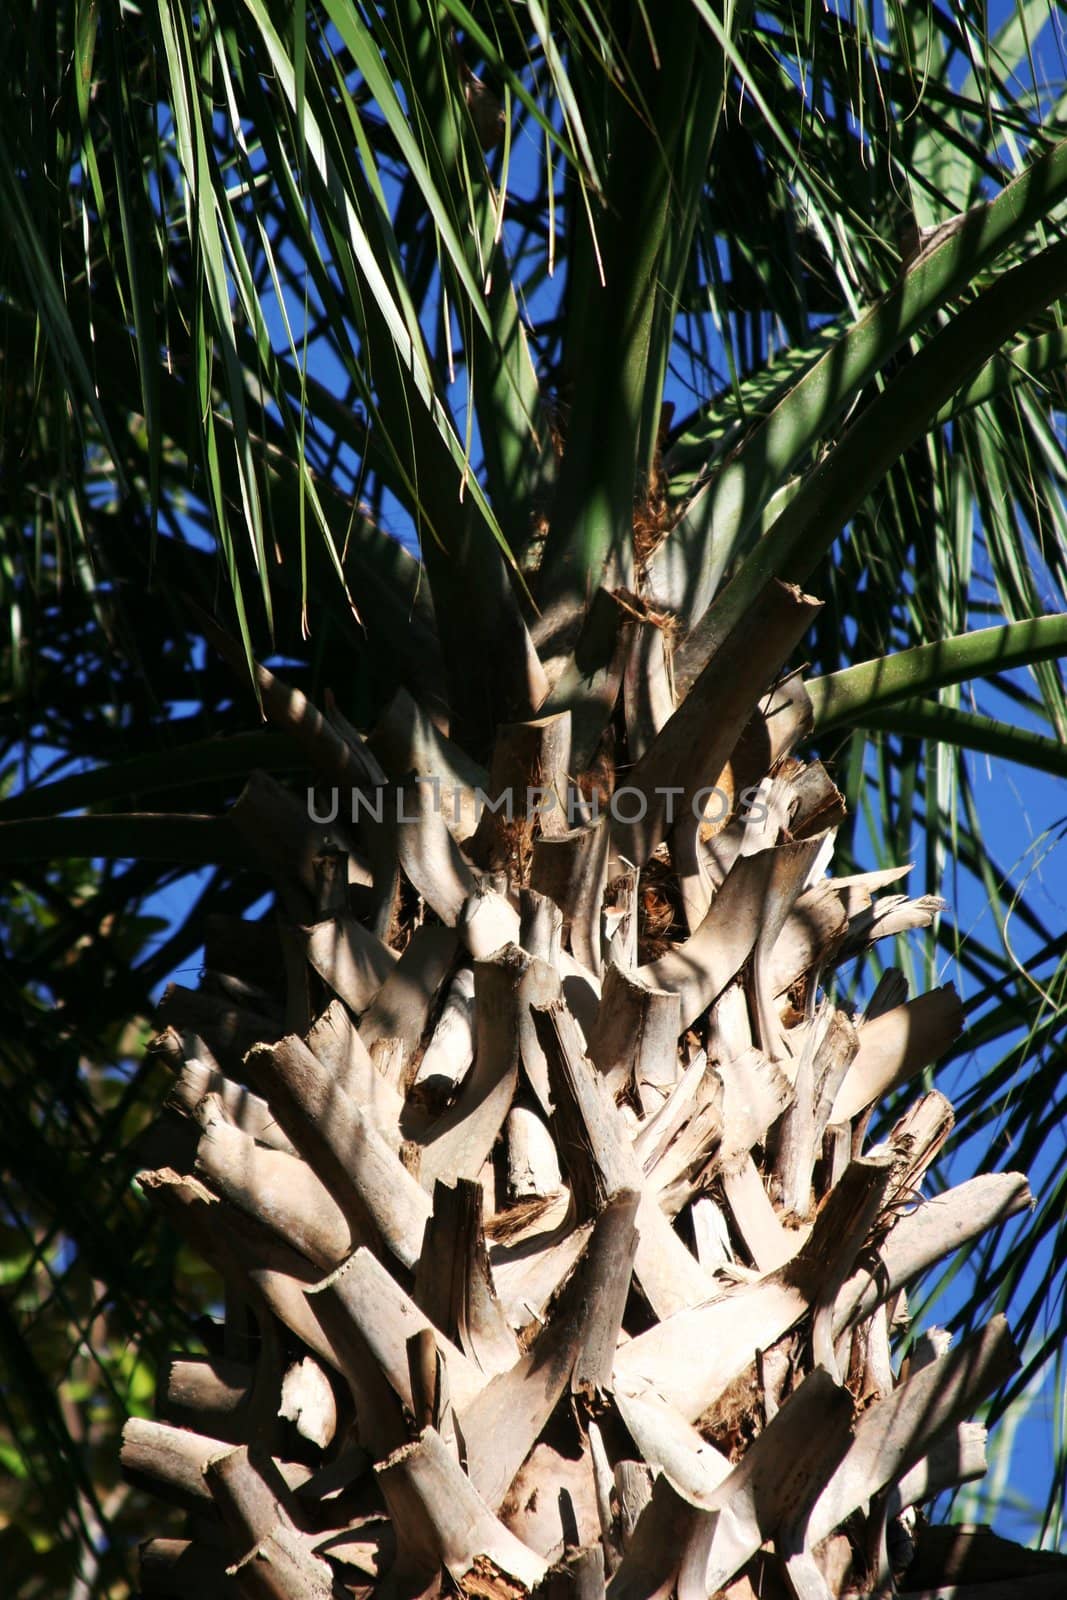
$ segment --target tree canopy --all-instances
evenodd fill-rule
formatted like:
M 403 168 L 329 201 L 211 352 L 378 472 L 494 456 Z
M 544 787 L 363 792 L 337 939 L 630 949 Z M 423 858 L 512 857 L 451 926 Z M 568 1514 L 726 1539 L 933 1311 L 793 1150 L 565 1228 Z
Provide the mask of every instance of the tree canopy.
M 120 1592 L 130 1514 L 106 1461 L 119 1411 L 146 1403 L 150 1358 L 204 1284 L 128 1189 L 160 1069 L 134 1063 L 161 981 L 201 962 L 215 919 L 256 909 L 269 883 L 224 815 L 253 769 L 306 781 L 307 752 L 292 728 L 263 721 L 253 659 L 363 730 L 404 690 L 483 767 L 498 723 L 570 708 L 583 770 L 607 758 L 601 689 L 616 640 L 599 595 L 624 591 L 670 622 L 675 684 L 684 692 L 769 577 L 810 585 L 826 603 L 802 646 L 814 679 L 815 746 L 848 800 L 837 859 L 915 860 L 927 895 L 969 882 L 993 910 L 993 927 L 962 937 L 948 915 L 935 931 L 963 977 L 976 1059 L 957 1138 L 975 1168 L 998 1167 L 1003 1146 L 1044 1174 L 1034 1215 L 980 1259 L 958 1316 L 965 1324 L 1011 1302 L 1027 1364 L 993 1409 L 1009 1406 L 1058 1353 L 1066 1179 L 1046 1154 L 1062 1134 L 1063 988 L 1067 947 L 978 798 L 970 752 L 1060 778 L 1067 770 L 1064 452 L 1067 169 L 1062 53 L 1054 7 L 1025 0 L 991 20 L 986 8 L 573 0 L 563 3 L 179 1 L 15 0 L 7 7 L 0 126 L 2 769 L 0 854 L 11 883 L 4 919 L 4 1359 L 18 1390 L 5 1396 L 4 1455 L 17 1477 L 4 1547 L 32 1595 L 41 1551 L 65 1577 L 82 1548 L 84 1594 Z M 1067 1455 L 1059 1450 L 1048 1525 L 1056 1539 Z M 1006 930 L 1009 911 L 1027 944 L 1022 964 Z

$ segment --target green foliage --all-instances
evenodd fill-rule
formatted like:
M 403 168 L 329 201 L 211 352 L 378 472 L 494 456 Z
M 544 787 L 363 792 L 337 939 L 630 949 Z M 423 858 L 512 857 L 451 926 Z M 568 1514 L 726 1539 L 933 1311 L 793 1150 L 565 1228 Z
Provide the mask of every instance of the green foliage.
M 136 1018 L 148 1005 L 129 973 L 149 942 L 168 926 L 165 918 L 141 914 L 129 884 L 108 912 L 108 875 L 75 859 L 42 873 L 8 900 L 4 922 L 4 976 L 0 991 L 0 1089 L 5 1107 L 0 1134 L 0 1357 L 5 1377 L 0 1403 L 0 1454 L 5 1470 L 0 1495 L 0 1554 L 11 1593 L 53 1594 L 80 1571 L 91 1593 L 123 1593 L 130 1548 L 135 1544 L 144 1501 L 117 1477 L 116 1439 L 126 1415 L 151 1410 L 157 1361 L 175 1338 L 195 1336 L 187 1310 L 215 1297 L 209 1274 L 148 1219 L 130 1185 L 138 1160 L 138 1140 L 165 1075 L 141 1062 L 149 1030 Z

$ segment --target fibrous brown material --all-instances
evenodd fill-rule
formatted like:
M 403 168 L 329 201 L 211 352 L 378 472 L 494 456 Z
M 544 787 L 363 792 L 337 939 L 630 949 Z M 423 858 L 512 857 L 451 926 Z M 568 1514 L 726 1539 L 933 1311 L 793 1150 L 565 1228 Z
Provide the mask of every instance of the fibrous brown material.
M 319 770 L 353 783 L 419 779 L 393 835 L 373 830 L 360 856 L 390 881 L 370 884 L 331 861 L 330 894 L 314 903 L 308 825 L 265 784 L 289 981 L 298 1005 L 275 998 L 290 1031 L 310 995 L 320 997 L 302 1034 L 285 1030 L 249 1009 L 173 994 L 166 1005 L 174 1025 L 156 1047 L 174 1070 L 169 1117 L 190 1130 L 188 1168 L 143 1174 L 144 1188 L 224 1277 L 239 1362 L 173 1357 L 161 1387 L 162 1423 L 130 1422 L 124 1447 L 126 1470 L 191 1515 L 188 1538 L 150 1541 L 143 1554 L 145 1593 L 269 1594 L 274 1600 L 381 1593 L 393 1600 L 446 1588 L 504 1600 L 535 1590 L 580 1600 L 707 1600 L 719 1591 L 829 1597 L 880 1592 L 908 1575 L 893 1570 L 907 1507 L 984 1471 L 984 1435 L 967 1416 L 1012 1369 L 1017 1357 L 1001 1320 L 958 1348 L 935 1334 L 895 1367 L 892 1339 L 904 1289 L 933 1264 L 1030 1203 L 1018 1174 L 991 1174 L 925 1199 L 921 1184 L 951 1127 L 951 1106 L 908 1086 L 951 1045 L 961 1025 L 959 1002 L 950 987 L 909 1001 L 898 978 L 881 985 L 865 1018 L 851 1018 L 826 988 L 833 969 L 881 937 L 924 927 L 939 905 L 873 896 L 896 871 L 836 881 L 826 875 L 842 801 L 824 772 L 795 758 L 807 722 L 803 686 L 775 678 L 817 603 L 782 584 L 716 649 L 674 711 L 665 649 L 629 649 L 618 738 L 632 737 L 629 801 L 648 801 L 641 821 L 589 820 L 570 830 L 527 818 L 520 850 L 495 814 L 475 831 L 477 769 L 401 702 L 374 741 L 347 760 L 330 729 Z M 500 730 L 493 772 L 498 783 L 562 784 L 572 735 L 560 712 Z M 697 817 L 675 827 L 660 791 L 669 785 L 681 808 L 729 766 L 730 793 L 758 783 L 762 807 L 748 819 L 737 808 L 717 832 Z M 656 870 L 681 920 L 661 929 L 656 959 L 637 966 L 642 873 L 654 850 Z M 371 889 L 367 905 L 418 905 L 418 925 L 393 928 L 388 941 L 376 911 L 364 926 L 345 899 L 348 880 Z M 605 725 L 621 692 L 621 664 L 604 677 Z M 444 780 L 447 818 L 432 803 L 432 778 Z M 894 1097 L 895 1116 L 878 1125 L 880 1101 Z

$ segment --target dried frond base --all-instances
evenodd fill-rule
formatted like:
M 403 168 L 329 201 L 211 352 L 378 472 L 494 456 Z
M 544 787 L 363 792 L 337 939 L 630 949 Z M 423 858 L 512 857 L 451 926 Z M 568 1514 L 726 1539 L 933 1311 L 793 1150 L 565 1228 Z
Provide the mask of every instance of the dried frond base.
M 697 789 L 734 757 L 748 779 L 754 750 L 767 753 L 761 831 L 633 828 L 625 847 L 605 820 L 534 838 L 525 824 L 455 837 L 430 807 L 360 842 L 384 881 L 349 892 L 346 862 L 311 870 L 306 819 L 273 795 L 270 859 L 285 922 L 276 958 L 255 925 L 256 972 L 285 972 L 290 995 L 242 988 L 247 963 L 198 994 L 170 992 L 154 1053 L 175 1075 L 159 1142 L 173 1165 L 142 1174 L 142 1187 L 226 1281 L 226 1360 L 174 1356 L 159 1394 L 164 1421 L 130 1421 L 122 1450 L 126 1475 L 188 1514 L 187 1538 L 149 1541 L 142 1558 L 144 1595 L 413 1598 L 446 1592 L 502 1600 L 537 1591 L 554 1600 L 697 1600 L 701 1597 L 949 1592 L 983 1600 L 1067 1593 L 1064 1560 L 1025 1554 L 981 1531 L 929 1529 L 911 1508 L 984 1471 L 984 1433 L 966 1419 L 1018 1361 L 1001 1318 L 953 1349 L 935 1330 L 898 1366 L 892 1342 L 908 1284 L 1030 1202 L 1024 1178 L 994 1174 L 924 1199 L 923 1178 L 952 1124 L 947 1101 L 920 1091 L 906 1114 L 869 1144 L 880 1101 L 903 1090 L 952 1043 L 963 1016 L 950 988 L 908 1002 L 900 982 L 882 985 L 865 1019 L 846 1016 L 821 989 L 833 967 L 888 933 L 929 923 L 933 903 L 875 894 L 898 874 L 826 878 L 841 798 L 823 773 L 787 753 L 806 721 L 799 679 L 766 694 L 815 603 L 781 586 L 767 601 L 780 636 L 758 619 L 735 653 L 728 725 L 697 716 L 657 732 L 654 700 L 628 679 L 632 716 L 617 718 L 618 738 L 652 741 L 628 772 Z M 564 772 L 569 725 L 549 718 L 502 729 L 497 770 L 543 758 Z M 634 524 L 639 555 L 662 535 L 662 506 L 653 498 Z M 618 755 L 612 732 L 587 787 L 609 796 Z M 353 770 L 370 760 L 347 733 Z M 242 946 L 233 927 L 213 959 Z M 473 807 L 452 761 L 461 812 Z

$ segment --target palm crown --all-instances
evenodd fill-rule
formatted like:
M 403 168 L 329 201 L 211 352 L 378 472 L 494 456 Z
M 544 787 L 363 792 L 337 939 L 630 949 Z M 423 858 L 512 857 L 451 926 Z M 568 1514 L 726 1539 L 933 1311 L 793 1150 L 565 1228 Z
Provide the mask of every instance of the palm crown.
M 61 1129 L 31 1100 L 16 1141 L 60 1170 L 102 1150 L 112 1240 L 63 1215 L 74 1258 L 35 1249 L 18 1282 L 76 1293 L 85 1263 L 112 1284 L 112 1339 L 176 1337 L 155 1281 L 128 1271 L 139 1204 L 121 1191 L 130 1167 L 226 1283 L 225 1322 L 162 1371 L 163 1422 L 130 1424 L 126 1471 L 190 1513 L 185 1535 L 146 1548 L 144 1592 L 183 1593 L 202 1583 L 279 1596 L 452 1580 L 483 1593 L 558 1578 L 629 1595 L 783 1579 L 801 1594 L 888 1583 L 905 1564 L 906 1507 L 979 1471 L 982 1443 L 965 1417 L 990 1392 L 1017 1393 L 1009 1338 L 985 1298 L 1021 1282 L 1010 1261 L 972 1299 L 973 1340 L 947 1355 L 935 1334 L 893 1369 L 906 1282 L 1026 1204 L 1023 1180 L 990 1174 L 915 1210 L 918 1185 L 952 1128 L 942 1097 L 905 1095 L 869 1149 L 870 1112 L 953 1046 L 962 1015 L 950 989 L 912 998 L 890 969 L 854 1015 L 833 975 L 881 939 L 939 923 L 939 871 L 949 851 L 1002 901 L 961 754 L 970 748 L 1063 773 L 1062 299 L 1067 146 L 1055 141 L 1056 93 L 1032 63 L 1029 7 L 989 39 L 941 16 L 670 5 L 282 5 L 18 7 L 0 151 L 4 211 L 5 559 L 10 736 L 45 744 L 55 769 L 0 805 L 0 847 L 25 886 L 7 935 L 23 966 L 8 1073 L 29 1084 L 39 1040 L 56 1053 Z M 1005 946 L 965 946 L 986 1037 L 1012 1047 L 971 1108 L 1033 1052 L 1033 1144 L 1063 945 L 1024 907 L 1045 968 L 1038 1012 Z M 203 945 L 203 986 L 168 993 L 156 1046 L 121 1093 L 106 1072 L 71 1090 L 69 1064 L 115 1055 L 151 984 Z M 208 863 L 214 875 L 158 951 L 135 964 L 143 899 L 176 871 Z M 97 1485 L 79 1482 L 80 1537 L 103 1573 L 117 1560 Z M 870 783 L 888 866 L 860 873 L 851 831 Z M 572 800 L 554 811 L 476 814 L 477 797 L 536 788 Z M 48 1474 L 85 1473 L 69 1420 L 49 1418 Z M 56 1214 L 25 1153 L 9 1203 L 23 1218 Z M 915 816 L 926 822 L 926 894 L 897 892 Z M 167 1072 L 178 1075 L 159 1126 L 141 1126 Z M 782 1449 L 797 1459 L 798 1500 L 771 1467 Z M 240 922 L 270 880 L 277 912 Z M 1051 1191 L 1030 1242 L 1056 1230 Z M 8 1359 L 36 1363 L 14 1325 Z M 211 1292 L 185 1259 L 186 1296 Z M 834 770 L 795 753 L 811 737 Z

